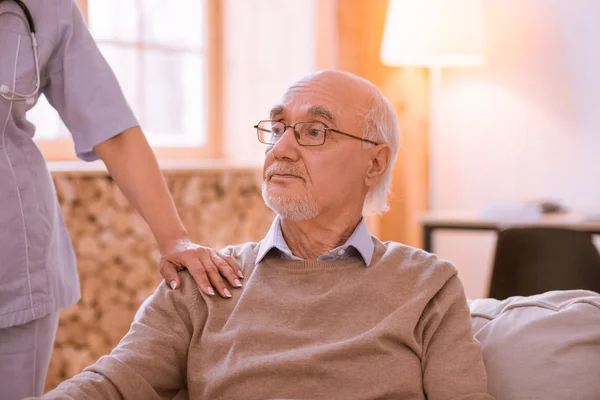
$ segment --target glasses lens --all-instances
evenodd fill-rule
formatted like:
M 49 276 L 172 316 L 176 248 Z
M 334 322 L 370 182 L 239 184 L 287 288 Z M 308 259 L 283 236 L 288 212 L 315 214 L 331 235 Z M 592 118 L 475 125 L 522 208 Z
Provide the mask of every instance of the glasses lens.
M 295 131 L 299 144 L 306 146 L 316 146 L 324 144 L 325 140 L 325 125 L 319 122 L 302 122 L 295 125 Z
M 283 134 L 285 130 L 285 126 L 282 122 L 265 120 L 266 121 L 260 121 L 257 126 L 258 137 L 260 142 L 267 144 L 276 144 Z

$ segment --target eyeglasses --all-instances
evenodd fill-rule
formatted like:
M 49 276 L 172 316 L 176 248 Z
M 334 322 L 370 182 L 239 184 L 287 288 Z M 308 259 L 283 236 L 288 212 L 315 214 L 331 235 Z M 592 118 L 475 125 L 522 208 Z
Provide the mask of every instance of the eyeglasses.
M 283 136 L 287 128 L 292 128 L 294 132 L 294 136 L 298 144 L 302 146 L 320 146 L 325 143 L 327 132 L 331 131 L 339 134 L 360 140 L 375 145 L 379 145 L 376 142 L 343 132 L 332 128 L 328 128 L 324 123 L 316 121 L 306 122 L 299 122 L 290 126 L 280 121 L 266 120 L 261 120 L 254 127 L 257 131 L 259 142 L 269 145 L 275 145 Z

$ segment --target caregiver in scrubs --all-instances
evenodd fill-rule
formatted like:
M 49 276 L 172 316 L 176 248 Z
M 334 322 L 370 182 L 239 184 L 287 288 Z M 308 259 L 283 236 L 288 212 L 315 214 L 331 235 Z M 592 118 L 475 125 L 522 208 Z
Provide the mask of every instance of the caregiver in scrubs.
M 79 301 L 80 291 L 74 253 L 59 207 L 51 178 L 44 158 L 33 141 L 35 127 L 26 119 L 27 111 L 34 107 L 40 95 L 45 95 L 71 132 L 78 157 L 86 162 L 101 158 L 121 190 L 150 226 L 163 256 L 160 271 L 171 287 L 177 288 L 180 283 L 176 270 L 188 267 L 203 292 L 214 295 L 216 291 L 225 298 L 231 296 L 220 274 L 234 287 L 240 287 L 241 270 L 232 259 L 190 242 L 153 154 L 123 95 L 115 77 L 90 35 L 80 12 L 73 0 L 0 0 L 0 399 L 9 400 L 41 395 L 57 327 L 60 309 Z

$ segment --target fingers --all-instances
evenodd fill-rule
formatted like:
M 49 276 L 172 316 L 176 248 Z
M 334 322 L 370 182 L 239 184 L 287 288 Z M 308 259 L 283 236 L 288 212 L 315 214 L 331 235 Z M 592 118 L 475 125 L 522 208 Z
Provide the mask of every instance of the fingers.
M 179 288 L 181 284 L 176 270 L 187 268 L 202 292 L 211 296 L 217 293 L 225 298 L 230 298 L 232 295 L 225 282 L 227 281 L 232 287 L 237 288 L 243 286 L 240 280 L 244 276 L 238 264 L 229 256 L 218 253 L 213 249 L 196 245 L 196 247 L 172 252 L 164 255 L 161 264 L 161 273 L 171 288 Z
M 227 298 L 232 297 L 231 293 L 227 287 L 223 278 L 224 276 L 233 287 L 241 287 L 241 283 L 227 262 L 224 261 L 213 252 L 203 252 L 199 253 L 199 257 L 187 263 L 188 269 L 200 287 L 200 288 L 207 287 L 205 293 L 210 294 L 213 287 L 222 297 Z
M 237 263 L 232 257 L 228 255 L 224 255 L 220 253 L 217 253 L 217 256 L 223 260 L 225 260 L 230 267 L 237 276 L 243 279 L 244 277 L 243 273 L 241 269 Z
M 161 265 L 160 272 L 162 276 L 170 287 L 174 290 L 180 287 L 180 280 L 176 268 L 169 261 L 165 260 L 161 260 Z
M 222 297 L 229 298 L 232 296 L 224 281 L 223 276 L 235 287 L 240 287 L 241 283 L 235 276 L 230 266 L 225 262 L 216 256 L 214 252 L 202 252 L 199 258 L 200 263 L 211 284 Z
M 229 283 L 234 287 L 238 288 L 242 286 L 241 282 L 238 278 L 243 278 L 241 271 L 233 259 L 227 260 L 226 256 L 216 252 L 211 252 L 211 260 L 217 267 L 221 275 L 226 278 Z
M 205 266 L 208 263 L 203 263 L 195 257 L 190 257 L 185 265 L 197 284 L 200 290 L 206 294 L 211 296 L 215 295 L 215 291 L 212 284 L 209 280 L 211 273 L 207 271 Z M 221 281 L 221 285 L 214 285 L 219 293 L 224 297 L 231 297 L 231 293 L 227 296 L 228 291 L 225 292 L 226 288 L 224 286 L 222 279 L 219 277 Z M 213 264 L 213 269 L 216 270 L 216 268 Z

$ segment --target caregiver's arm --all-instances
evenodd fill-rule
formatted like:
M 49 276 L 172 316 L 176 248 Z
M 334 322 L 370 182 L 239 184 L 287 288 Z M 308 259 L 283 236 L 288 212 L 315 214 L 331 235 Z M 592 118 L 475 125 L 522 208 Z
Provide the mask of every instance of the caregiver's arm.
M 159 245 L 162 254 L 161 273 L 168 283 L 179 287 L 178 269 L 188 268 L 203 291 L 210 295 L 213 285 L 224 298 L 228 292 L 221 275 L 225 276 L 233 287 L 239 286 L 236 281 L 239 268 L 232 260 L 220 256 L 212 249 L 197 245 L 189 241 L 186 231 L 179 217 L 155 157 L 125 99 L 114 73 L 99 50 L 87 27 L 86 23 L 74 0 L 54 1 L 56 8 L 56 35 L 53 39 L 56 43 L 45 68 L 48 81 L 44 86 L 43 91 L 50 104 L 57 110 L 72 135 L 78 157 L 86 161 L 102 158 L 115 181 L 130 202 L 148 223 Z
M 153 152 L 139 127 L 133 127 L 118 135 L 95 146 L 94 150 L 106 165 L 111 175 L 124 194 L 149 225 L 159 245 L 161 253 L 161 273 L 170 286 L 175 282 L 177 288 L 181 286 L 177 271 L 184 268 L 188 269 L 203 292 L 210 295 L 214 293 L 212 287 L 214 286 L 222 297 L 232 297 L 221 276 L 222 274 L 234 288 L 241 286 L 239 279 L 243 276 L 239 267 L 230 257 L 219 254 L 215 250 L 192 243 L 188 238 L 186 230 L 179 216 L 172 198 Z

